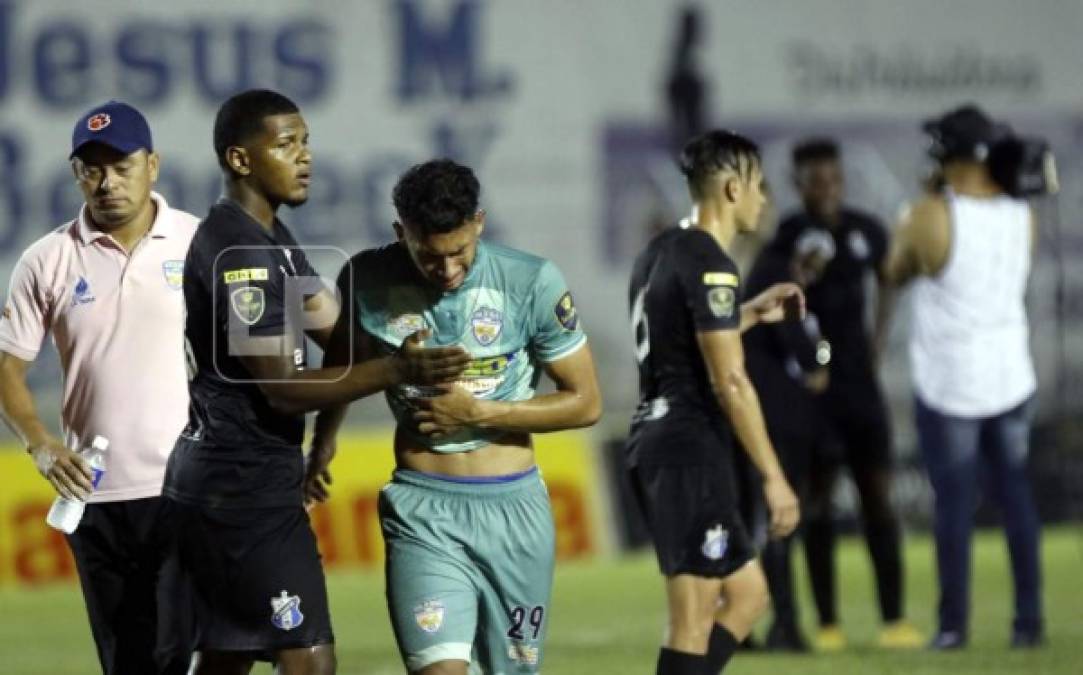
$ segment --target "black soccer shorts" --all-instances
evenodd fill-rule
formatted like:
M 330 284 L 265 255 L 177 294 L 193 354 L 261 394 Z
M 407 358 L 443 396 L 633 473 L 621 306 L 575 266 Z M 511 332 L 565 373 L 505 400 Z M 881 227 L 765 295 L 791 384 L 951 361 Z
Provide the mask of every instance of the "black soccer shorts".
M 180 503 L 180 524 L 179 533 L 182 565 L 191 580 L 195 598 L 197 650 L 251 652 L 254 659 L 270 660 L 277 651 L 334 643 L 324 576 L 315 536 L 306 512 L 300 505 L 292 507 L 217 509 Z
M 636 498 L 651 535 L 662 574 L 668 577 L 683 574 L 721 578 L 727 577 L 756 557 L 756 550 L 738 511 L 731 468 L 718 464 L 674 465 L 647 465 L 630 467 L 630 478 Z

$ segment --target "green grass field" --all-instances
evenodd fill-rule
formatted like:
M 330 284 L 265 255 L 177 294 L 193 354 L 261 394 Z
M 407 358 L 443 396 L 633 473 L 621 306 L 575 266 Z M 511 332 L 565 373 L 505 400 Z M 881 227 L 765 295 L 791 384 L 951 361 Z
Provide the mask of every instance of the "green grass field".
M 869 564 L 859 540 L 846 540 L 840 555 L 841 614 L 852 648 L 840 655 L 789 656 L 739 654 L 726 673 L 749 675 L 774 673 L 820 675 L 879 674 L 932 675 L 1083 674 L 1083 533 L 1078 529 L 1062 528 L 1045 532 L 1043 549 L 1049 645 L 1040 651 L 1020 652 L 1007 649 L 1011 588 L 1003 540 L 999 533 L 985 533 L 976 540 L 971 647 L 963 653 L 883 652 L 874 647 L 878 621 Z M 652 674 L 663 622 L 662 592 L 653 557 L 642 553 L 613 562 L 568 564 L 558 567 L 544 673 L 550 675 Z M 81 599 L 75 586 L 40 590 L 0 592 L 0 672 L 16 675 L 79 675 L 98 672 Z M 402 673 L 383 605 L 382 574 L 335 574 L 329 580 L 341 675 L 377 675 Z M 933 629 L 934 583 L 931 546 L 928 538 L 913 536 L 906 547 L 908 615 L 925 631 Z M 811 604 L 802 578 L 801 595 L 806 626 L 811 626 Z M 269 667 L 256 667 L 255 673 L 269 673 Z

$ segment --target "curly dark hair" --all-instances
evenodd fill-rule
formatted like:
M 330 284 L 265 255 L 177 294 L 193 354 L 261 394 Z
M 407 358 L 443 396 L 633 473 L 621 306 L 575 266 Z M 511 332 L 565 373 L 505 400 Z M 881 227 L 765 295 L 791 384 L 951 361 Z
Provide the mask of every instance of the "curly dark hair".
M 472 170 L 449 159 L 437 159 L 413 166 L 401 176 L 393 190 L 393 203 L 402 222 L 419 229 L 422 234 L 443 234 L 456 230 L 477 213 L 481 185 Z
M 692 196 L 697 199 L 703 197 L 706 180 L 718 172 L 727 169 L 734 171 L 743 178 L 750 178 L 753 167 L 760 164 L 760 155 L 758 146 L 752 141 L 733 132 L 721 130 L 712 130 L 692 139 L 685 145 L 678 162 L 680 170 L 685 176 Z

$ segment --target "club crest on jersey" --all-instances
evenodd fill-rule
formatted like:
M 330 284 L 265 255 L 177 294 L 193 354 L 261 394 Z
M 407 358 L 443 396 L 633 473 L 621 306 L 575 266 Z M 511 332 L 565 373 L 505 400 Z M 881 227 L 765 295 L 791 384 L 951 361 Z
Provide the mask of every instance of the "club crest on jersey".
M 403 339 L 415 333 L 425 329 L 426 325 L 423 316 L 418 314 L 403 314 L 390 319 L 388 322 L 388 330 L 397 338 Z
M 570 292 L 566 291 L 557 302 L 554 311 L 556 317 L 563 328 L 569 331 L 574 331 L 578 326 L 578 315 Z
M 235 290 L 230 294 L 231 305 L 236 316 L 246 325 L 253 325 L 262 317 L 265 309 L 265 296 L 262 288 L 246 286 Z
M 481 346 L 489 346 L 497 340 L 502 330 L 503 318 L 501 312 L 489 307 L 481 307 L 472 314 L 471 321 L 472 331 L 475 338 Z
M 720 560 L 725 555 L 728 545 L 729 532 L 722 527 L 721 523 L 707 530 L 705 534 L 705 538 L 700 550 L 706 558 L 710 560 Z
M 723 318 L 727 318 L 733 315 L 736 302 L 734 288 L 727 286 L 712 287 L 707 294 L 708 306 L 712 314 L 716 317 Z
M 303 624 L 304 616 L 300 610 L 301 599 L 296 595 L 289 595 L 287 591 L 282 590 L 280 596 L 271 598 L 272 614 L 271 622 L 275 627 L 285 631 L 291 630 Z
M 443 603 L 437 600 L 428 600 L 414 607 L 414 614 L 416 622 L 419 628 L 425 632 L 430 634 L 438 632 L 443 624 L 445 613 L 445 607 Z
M 182 288 L 183 276 L 183 272 L 184 260 L 167 260 L 162 263 L 164 277 L 167 284 L 171 289 L 178 289 Z

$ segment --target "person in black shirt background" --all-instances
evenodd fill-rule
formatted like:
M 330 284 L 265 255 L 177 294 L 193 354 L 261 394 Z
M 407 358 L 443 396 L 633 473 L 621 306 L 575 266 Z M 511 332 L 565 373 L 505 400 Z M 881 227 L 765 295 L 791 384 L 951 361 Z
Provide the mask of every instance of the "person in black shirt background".
M 399 383 L 434 384 L 453 382 L 469 360 L 462 348 L 422 349 L 419 334 L 410 337 L 397 354 L 357 364 L 306 371 L 305 335 L 321 346 L 327 345 L 339 314 L 336 298 L 320 284 L 302 249 L 275 215 L 279 205 L 300 206 L 307 198 L 311 166 L 307 126 L 295 103 L 274 91 L 254 90 L 236 95 L 222 105 L 215 120 L 214 145 L 224 175 L 225 195 L 198 227 L 185 262 L 183 288 L 187 312 L 185 332 L 190 394 L 189 422 L 177 441 L 166 472 L 164 494 L 178 506 L 180 563 L 193 582 L 196 605 L 196 675 L 248 673 L 255 659 L 271 659 L 283 675 L 327 675 L 335 671 L 333 639 L 320 557 L 304 503 L 327 498 L 327 467 L 334 452 L 333 426 L 317 426 L 306 471 L 302 448 L 306 410 L 325 409 L 342 413 L 345 403 Z
M 829 431 L 819 412 L 816 396 L 827 388 L 831 345 L 819 335 L 818 319 L 810 312 L 802 322 L 781 322 L 755 326 L 743 335 L 747 370 L 760 399 L 768 432 L 777 450 L 786 478 L 797 492 L 804 511 L 809 473 L 818 469 L 813 462 L 824 453 L 820 450 L 828 441 Z M 775 239 L 760 252 L 748 276 L 745 293 L 752 297 L 776 284 L 792 282 L 804 288 L 817 279 L 835 254 L 834 240 L 819 230 L 809 230 L 795 243 Z M 808 647 L 799 630 L 790 559 L 790 552 L 795 535 L 767 540 L 761 551 L 761 559 L 772 599 L 773 620 L 764 646 L 770 650 L 806 651 Z M 735 456 L 740 485 L 742 514 L 746 523 L 755 531 L 761 511 L 758 476 L 742 453 Z
M 812 230 L 829 234 L 837 251 L 819 279 L 807 287 L 808 310 L 818 318 L 823 335 L 833 348 L 827 388 L 819 397 L 820 409 L 840 447 L 834 467 L 812 473 L 803 535 L 820 623 L 815 646 L 826 651 L 845 648 L 845 637 L 838 624 L 834 553 L 836 539 L 830 501 L 838 469 L 844 464 L 850 470 L 860 496 L 865 537 L 874 566 L 883 625 L 878 642 L 885 647 L 916 648 L 923 645 L 923 637 L 904 618 L 901 530 L 890 499 L 892 460 L 889 414 L 875 372 L 880 347 L 871 340 L 867 308 L 866 287 L 870 274 L 876 274 L 882 291 L 877 294 L 877 322 L 887 316 L 890 297 L 878 275 L 889 247 L 886 229 L 873 217 L 843 205 L 843 171 L 837 144 L 829 139 L 811 139 L 797 145 L 793 151 L 794 179 L 804 207 L 781 222 L 776 236 L 781 245 L 792 248 L 801 237 Z
M 640 403 L 632 423 L 625 455 L 631 484 L 653 540 L 668 599 L 668 631 L 656 665 L 656 675 L 697 675 L 720 672 L 769 604 L 766 582 L 737 507 L 731 434 L 735 433 L 762 477 L 774 537 L 788 535 L 799 519 L 797 499 L 783 474 L 764 425 L 757 396 L 745 372 L 740 332 L 759 322 L 777 321 L 803 313 L 802 294 L 794 284 L 777 285 L 741 306 L 739 271 L 725 249 L 737 234 L 755 229 L 765 200 L 759 151 L 751 141 L 730 132 L 712 131 L 688 142 L 680 159 L 695 204 L 687 227 L 673 228 L 655 237 L 636 261 L 630 283 L 629 298 L 640 377 Z

